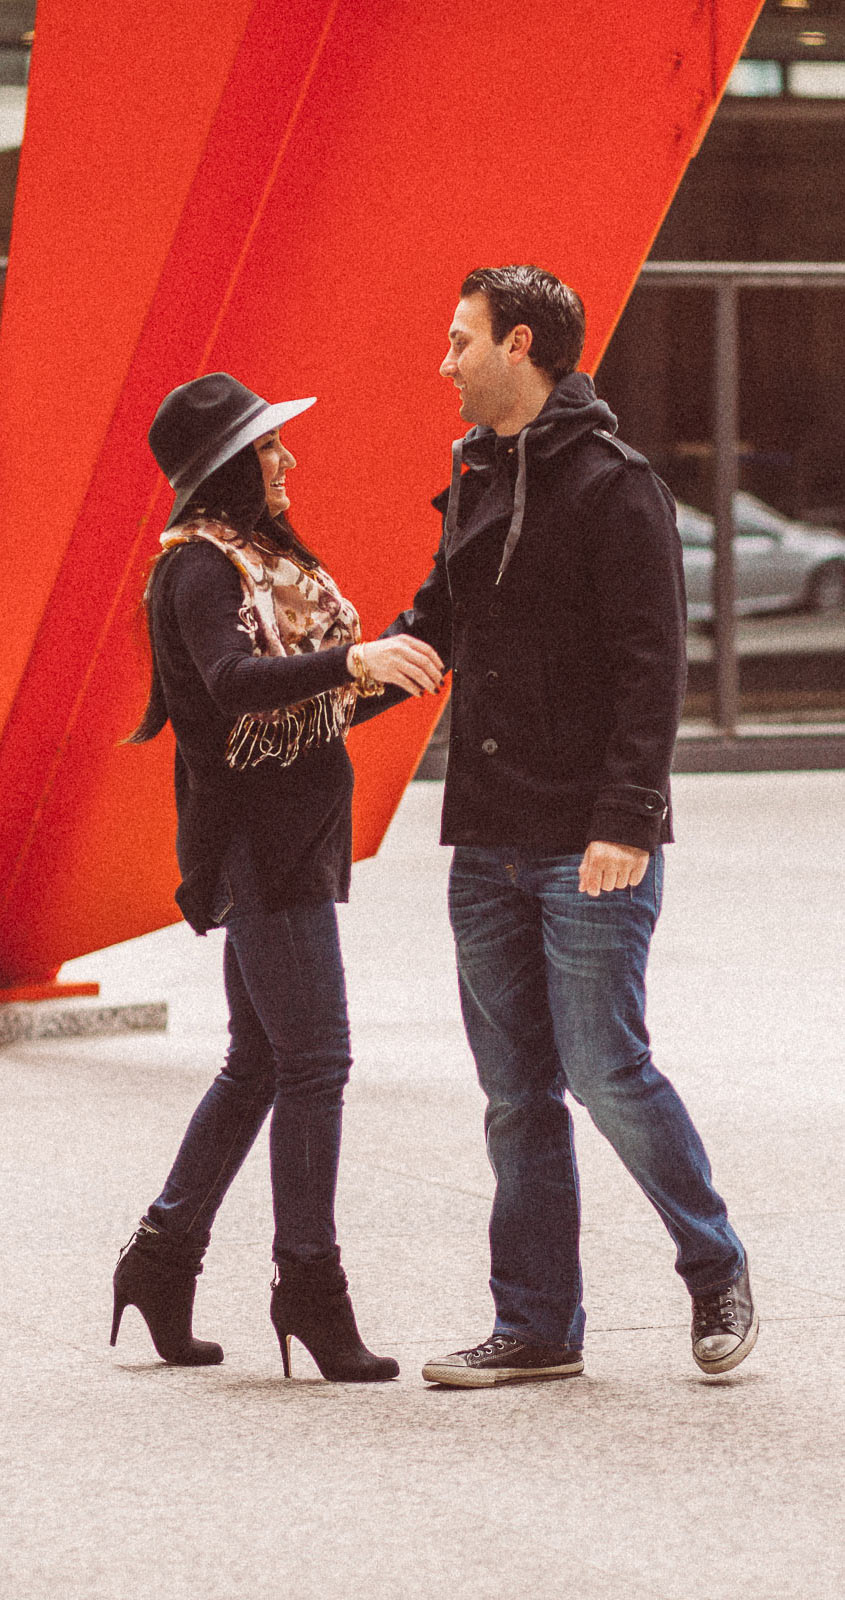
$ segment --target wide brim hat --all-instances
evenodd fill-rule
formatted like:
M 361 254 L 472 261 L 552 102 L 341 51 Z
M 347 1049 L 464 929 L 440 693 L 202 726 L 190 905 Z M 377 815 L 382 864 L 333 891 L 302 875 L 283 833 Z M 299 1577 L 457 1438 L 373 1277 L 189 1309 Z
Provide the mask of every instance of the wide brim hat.
M 211 373 L 173 389 L 161 403 L 148 434 L 149 443 L 156 460 L 176 493 L 167 528 L 174 525 L 203 481 L 245 447 L 314 405 L 316 396 L 270 404 L 227 373 Z

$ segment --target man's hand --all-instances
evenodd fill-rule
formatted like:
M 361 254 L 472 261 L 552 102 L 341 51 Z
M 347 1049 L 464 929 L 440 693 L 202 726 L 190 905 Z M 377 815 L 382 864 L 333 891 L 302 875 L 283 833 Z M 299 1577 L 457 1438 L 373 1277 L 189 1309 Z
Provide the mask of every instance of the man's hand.
M 600 841 L 591 841 L 586 850 L 579 869 L 579 891 L 597 899 L 601 893 L 630 886 L 635 887 L 642 881 L 648 865 L 649 852 L 637 848 Z

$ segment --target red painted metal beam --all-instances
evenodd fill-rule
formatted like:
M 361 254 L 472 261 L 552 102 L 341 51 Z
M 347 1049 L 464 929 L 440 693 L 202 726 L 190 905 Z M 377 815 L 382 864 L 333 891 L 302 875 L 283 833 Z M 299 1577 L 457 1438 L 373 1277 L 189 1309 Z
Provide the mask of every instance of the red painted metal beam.
M 413 8 L 391 0 L 234 0 L 206 15 L 171 0 L 141 0 L 128 12 L 106 17 L 94 0 L 41 0 L 0 349 L 0 498 L 5 559 L 0 577 L 0 627 L 7 649 L 0 687 L 0 983 L 47 979 L 63 960 L 175 920 L 171 748 L 166 737 L 141 750 L 118 745 L 142 709 L 146 668 L 137 640 L 137 597 L 170 502 L 146 449 L 146 427 L 163 393 L 192 375 L 224 367 L 270 398 L 316 392 L 321 403 L 291 426 L 296 522 L 359 605 L 371 635 L 409 598 L 438 540 L 437 520 L 427 504 L 446 479 L 449 440 L 459 426 L 451 392 L 436 375 L 460 280 L 472 265 L 533 258 L 572 282 L 585 296 L 590 324 L 585 366 L 594 367 L 757 10 L 758 0 L 674 0 L 664 5 L 524 0 L 518 16 L 496 0 L 467 0 L 458 8 Z M 373 853 L 424 745 L 434 711 L 415 702 L 354 735 L 358 854 Z

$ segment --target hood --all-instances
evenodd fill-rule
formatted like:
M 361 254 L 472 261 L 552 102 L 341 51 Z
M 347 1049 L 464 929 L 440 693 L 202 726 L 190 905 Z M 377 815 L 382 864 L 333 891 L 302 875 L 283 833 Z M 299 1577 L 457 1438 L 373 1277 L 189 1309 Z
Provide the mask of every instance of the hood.
M 597 397 L 592 380 L 586 373 L 574 372 L 560 380 L 537 415 L 519 434 L 517 440 L 518 465 L 512 516 L 496 582 L 500 583 L 521 534 L 526 500 L 526 457 L 539 460 L 549 459 L 570 446 L 581 437 L 598 429 L 614 435 L 618 421 L 606 403 Z M 472 472 L 493 475 L 500 438 L 490 427 L 474 427 L 452 446 L 452 474 L 445 528 L 447 549 L 456 531 L 460 480 L 464 465 Z

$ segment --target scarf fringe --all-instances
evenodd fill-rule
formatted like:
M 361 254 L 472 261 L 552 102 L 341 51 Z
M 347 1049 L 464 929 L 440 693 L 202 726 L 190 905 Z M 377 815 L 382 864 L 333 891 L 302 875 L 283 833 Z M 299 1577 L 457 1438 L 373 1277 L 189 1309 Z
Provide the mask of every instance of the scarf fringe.
M 291 766 L 300 753 L 338 737 L 345 739 L 349 731 L 357 698 L 357 689 L 351 685 L 328 691 L 277 713 L 270 720 L 245 713 L 232 730 L 226 746 L 226 764 L 233 770 L 242 771 L 267 759 L 277 759 L 283 767 Z
M 292 553 L 279 553 L 270 569 L 265 562 L 267 554 L 223 523 L 200 520 L 165 530 L 160 541 L 164 550 L 181 543 L 203 541 L 211 543 L 230 559 L 239 573 L 243 595 L 239 616 L 241 629 L 248 635 L 254 657 L 302 653 L 299 643 L 281 637 L 275 599 L 278 590 L 299 590 L 305 597 L 301 611 L 324 629 L 311 629 L 319 650 L 330 626 L 333 634 L 332 642 L 358 643 L 362 634 L 356 609 L 342 596 L 331 576 L 321 567 L 305 568 Z M 345 740 L 351 726 L 359 688 L 351 684 L 334 688 L 292 706 L 262 716 L 246 713 L 237 722 L 228 737 L 224 759 L 231 770 L 242 771 L 271 758 L 285 767 L 290 766 L 300 753 L 339 737 Z

